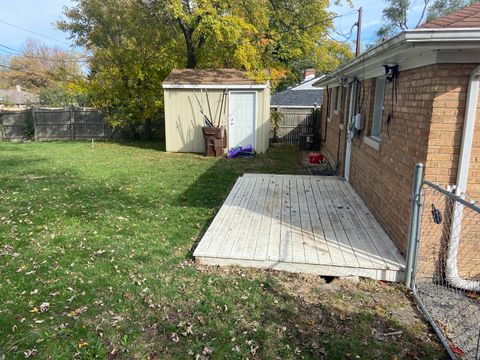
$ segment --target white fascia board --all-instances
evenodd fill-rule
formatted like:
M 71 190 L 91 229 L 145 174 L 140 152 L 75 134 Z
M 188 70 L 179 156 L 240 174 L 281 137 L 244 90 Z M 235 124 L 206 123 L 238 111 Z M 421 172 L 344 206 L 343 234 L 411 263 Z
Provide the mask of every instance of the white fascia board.
M 293 106 L 287 105 L 275 105 L 271 104 L 270 107 L 273 108 L 290 108 L 307 109 L 312 109 L 316 107 L 318 108 L 322 106 L 321 105 L 315 106 L 303 106 L 297 105 Z
M 314 78 L 305 82 L 299 84 L 290 88 L 290 90 L 314 90 L 318 89 L 321 90 L 321 88 L 315 87 L 313 87 L 313 84 L 325 77 L 325 75 L 320 75 L 322 76 L 316 77 Z
M 395 61 L 397 64 L 401 58 L 419 59 L 423 56 L 427 56 L 428 60 L 424 57 L 418 64 L 412 60 L 404 64 L 400 70 L 404 70 L 437 62 L 437 58 L 433 59 L 432 52 L 437 50 L 474 49 L 480 48 L 480 28 L 456 29 L 419 29 L 407 30 L 367 51 L 317 82 L 313 86 L 338 86 L 338 79 L 356 75 L 368 67 L 376 66 Z M 460 53 L 457 62 L 463 62 Z M 380 68 L 374 72 L 382 72 Z M 408 56 L 405 51 L 409 51 Z M 471 58 L 467 56 L 466 60 Z
M 457 28 L 453 29 L 446 28 L 442 29 L 414 29 L 405 31 L 405 40 L 409 42 L 419 42 L 442 41 L 453 41 L 457 42 L 478 41 L 480 40 L 480 28 Z
M 163 89 L 217 89 L 221 90 L 228 89 L 228 90 L 239 89 L 243 90 L 246 89 L 266 89 L 268 86 L 268 84 L 243 85 L 222 84 L 162 84 Z

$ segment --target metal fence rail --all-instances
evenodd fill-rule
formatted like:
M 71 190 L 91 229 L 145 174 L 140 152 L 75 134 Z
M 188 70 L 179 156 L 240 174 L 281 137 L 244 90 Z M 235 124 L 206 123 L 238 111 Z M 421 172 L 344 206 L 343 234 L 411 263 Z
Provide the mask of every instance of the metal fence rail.
M 416 302 L 437 333 L 452 359 L 480 359 L 480 208 L 470 201 L 424 179 L 414 191 L 414 205 L 417 209 L 418 217 L 412 216 L 411 233 L 410 253 L 413 254 L 411 273 L 411 288 Z

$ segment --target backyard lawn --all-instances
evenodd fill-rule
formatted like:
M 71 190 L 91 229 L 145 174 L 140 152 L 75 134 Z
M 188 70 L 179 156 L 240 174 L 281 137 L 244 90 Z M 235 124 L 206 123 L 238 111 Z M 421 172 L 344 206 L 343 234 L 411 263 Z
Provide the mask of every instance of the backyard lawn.
M 442 349 L 412 305 L 401 286 L 366 280 L 355 283 L 310 276 L 234 268 L 212 268 L 196 266 L 191 257 L 192 248 L 213 218 L 237 177 L 244 172 L 295 173 L 300 172 L 296 150 L 287 146 L 274 147 L 265 155 L 252 159 L 218 160 L 190 154 L 169 154 L 156 147 L 95 143 L 78 142 L 74 143 L 0 143 L 0 359 L 35 357 L 57 359 L 77 358 L 178 359 L 236 358 L 287 359 L 398 359 L 403 358 L 434 359 L 445 358 Z

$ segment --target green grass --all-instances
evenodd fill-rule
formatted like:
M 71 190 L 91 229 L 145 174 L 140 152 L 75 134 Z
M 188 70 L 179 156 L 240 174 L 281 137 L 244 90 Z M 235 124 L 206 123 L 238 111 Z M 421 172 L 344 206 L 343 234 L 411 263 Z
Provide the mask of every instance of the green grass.
M 190 154 L 167 154 L 156 146 L 123 145 L 99 143 L 93 149 L 89 143 L 72 143 L 0 143 L 0 358 L 25 358 L 29 351 L 39 358 L 139 358 L 253 358 L 370 358 L 372 353 L 382 359 L 413 352 L 422 358 L 437 358 L 443 354 L 424 324 L 416 319 L 414 327 L 389 318 L 388 306 L 410 306 L 401 288 L 362 281 L 359 285 L 343 284 L 324 284 L 320 278 L 234 268 L 195 267 L 191 257 L 192 247 L 206 229 L 238 176 L 245 172 L 282 173 L 299 173 L 296 149 L 286 146 L 273 147 L 266 155 L 252 159 L 218 160 Z M 395 341 L 378 341 L 372 331 L 405 330 L 405 336 Z M 383 294 L 384 310 L 376 311 L 377 304 L 369 300 L 372 294 Z M 50 303 L 45 312 L 39 307 L 43 303 Z

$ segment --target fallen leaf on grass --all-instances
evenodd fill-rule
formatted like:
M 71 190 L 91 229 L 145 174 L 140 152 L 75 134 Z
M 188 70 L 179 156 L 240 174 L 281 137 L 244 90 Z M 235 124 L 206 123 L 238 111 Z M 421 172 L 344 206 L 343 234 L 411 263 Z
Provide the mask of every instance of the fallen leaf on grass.
M 179 338 L 177 334 L 176 333 L 172 333 L 170 337 L 170 338 L 173 342 L 178 343 L 180 339 Z
M 210 347 L 206 346 L 205 346 L 202 352 L 203 355 L 208 356 L 212 354 L 213 352 L 213 351 Z
M 78 308 L 72 311 L 67 314 L 68 317 L 76 319 L 87 310 L 87 307 L 85 305 L 84 307 Z
M 50 307 L 50 303 L 46 302 L 44 302 L 40 305 L 39 310 L 41 313 L 46 312 L 48 311 Z
M 476 300 L 480 300 L 480 295 L 479 293 L 471 292 L 466 292 L 466 296 L 471 299 Z
M 83 346 L 84 347 L 88 346 L 88 343 L 84 341 L 82 341 L 77 344 L 77 345 L 80 350 Z
M 37 349 L 28 349 L 30 350 L 26 350 L 24 353 L 25 358 L 30 358 L 36 356 L 38 352 L 37 353 Z
M 457 355 L 460 355 L 461 356 L 465 354 L 463 350 L 456 346 L 451 346 L 451 350 Z

